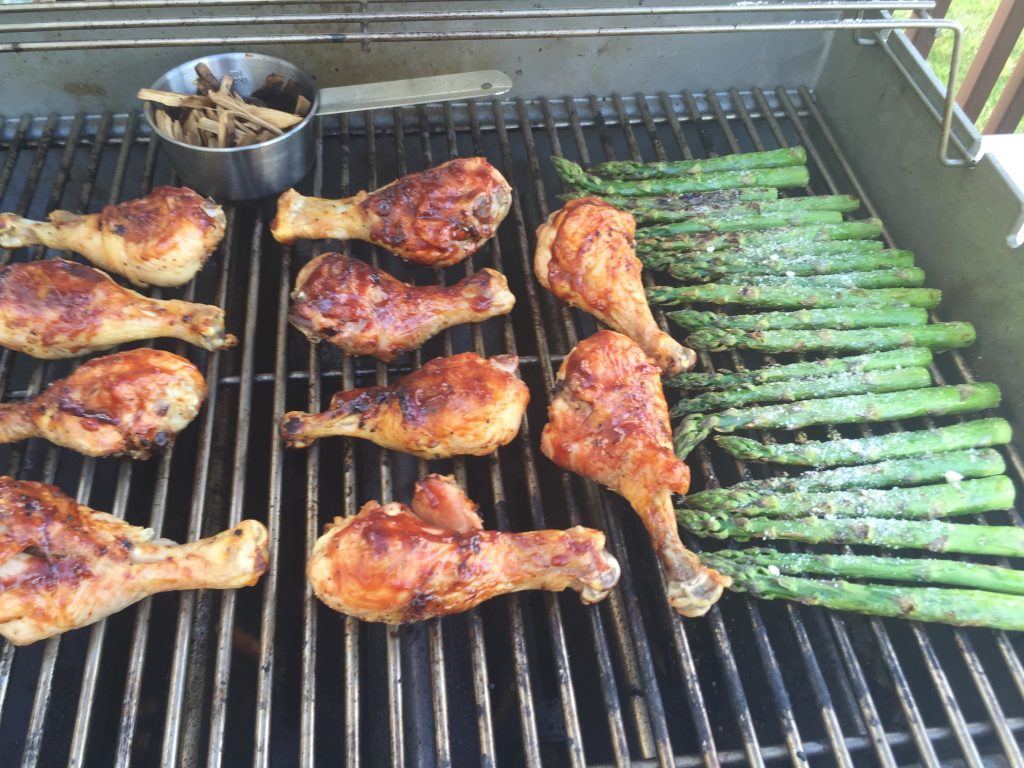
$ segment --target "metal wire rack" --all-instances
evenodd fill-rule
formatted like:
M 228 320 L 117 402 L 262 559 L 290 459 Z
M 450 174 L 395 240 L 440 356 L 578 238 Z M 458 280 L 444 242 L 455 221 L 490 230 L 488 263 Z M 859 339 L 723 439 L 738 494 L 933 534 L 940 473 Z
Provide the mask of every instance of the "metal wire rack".
M 454 104 L 329 119 L 319 126 L 316 169 L 303 191 L 338 197 L 458 155 L 486 154 L 517 190 L 512 211 L 499 236 L 472 261 L 442 274 L 407 266 L 360 243 L 344 247 L 406 279 L 434 283 L 486 265 L 506 273 L 519 301 L 512 316 L 449 332 L 392 365 L 343 358 L 332 348 L 311 346 L 286 323 L 289 287 L 310 249 L 282 249 L 266 236 L 267 207 L 231 205 L 222 251 L 182 296 L 226 306 L 230 329 L 243 340 L 237 351 L 209 354 L 166 345 L 195 359 L 212 385 L 204 411 L 171 451 L 149 462 L 90 460 L 36 441 L 0 450 L 0 463 L 11 475 L 56 483 L 90 505 L 181 540 L 225 528 L 244 516 L 264 520 L 271 530 L 273 567 L 257 588 L 228 593 L 161 594 L 90 628 L 22 649 L 0 648 L 0 753 L 24 765 L 145 765 L 311 765 L 344 759 L 347 764 L 433 765 L 768 764 L 981 764 L 994 753 L 1022 765 L 1024 682 L 1019 636 L 869 619 L 730 595 L 702 621 L 684 621 L 668 609 L 657 563 L 641 525 L 619 499 L 552 466 L 535 450 L 558 363 L 576 341 L 595 330 L 592 319 L 557 305 L 531 278 L 532 234 L 561 190 L 547 157 L 562 154 L 588 163 L 620 156 L 661 160 L 803 143 L 811 155 L 812 191 L 856 192 L 873 209 L 807 88 L 714 92 Z M 586 524 L 604 529 L 624 571 L 620 588 L 600 606 L 584 609 L 572 595 L 524 594 L 494 600 L 467 614 L 391 630 L 338 616 L 317 603 L 303 580 L 304 559 L 327 519 L 354 514 L 366 499 L 406 499 L 424 469 L 454 473 L 481 505 L 488 526 L 516 530 Z M 275 435 L 276 420 L 288 408 L 320 409 L 336 389 L 383 382 L 432 356 L 465 350 L 519 354 L 533 398 L 519 439 L 493 456 L 426 464 L 351 440 L 324 441 L 307 452 L 285 453 Z M 56 206 L 89 211 L 173 180 L 136 114 L 11 120 L 3 131 L 0 201 L 5 209 L 37 217 Z M 0 378 L 6 400 L 26 396 L 70 370 L 75 361 L 45 362 L 2 352 Z M 702 447 L 696 455 L 695 487 L 713 486 L 752 471 Z M 964 360 L 952 353 L 933 371 L 937 380 L 971 380 Z M 761 360 L 712 355 L 704 366 L 758 364 Z M 1006 456 L 1020 483 L 1022 460 L 1011 448 Z M 17 260 L 56 255 L 35 250 L 13 253 Z
M 356 11 L 343 2 L 336 5 L 299 2 L 274 3 L 269 0 L 174 0 L 164 3 L 153 0 L 74 0 L 54 4 L 0 5 L 0 53 L 13 53 L 191 46 L 225 46 L 242 47 L 295 44 L 390 43 L 441 41 L 500 41 L 638 36 L 662 36 L 776 32 L 822 34 L 839 31 L 853 33 L 859 45 L 884 45 L 886 36 L 893 31 L 918 29 L 949 32 L 953 37 L 950 67 L 941 104 L 937 104 L 909 77 L 916 93 L 940 121 L 939 159 L 945 166 L 973 165 L 974 153 L 952 136 L 960 157 L 950 157 L 949 146 L 953 129 L 957 71 L 963 30 L 956 21 L 929 16 L 934 0 L 808 0 L 793 2 L 635 5 L 558 3 L 552 8 L 514 2 L 487 8 L 475 3 L 455 3 L 441 9 L 410 10 L 419 0 L 357 4 Z M 222 13 L 240 7 L 250 9 L 249 14 Z M 264 25 L 277 28 L 273 33 L 254 33 Z M 899 11 L 916 14 L 908 18 L 894 17 Z M 312 9 L 304 13 L 291 10 L 305 5 Z M 202 9 L 181 15 L 180 10 Z M 202 34 L 211 28 L 219 32 Z

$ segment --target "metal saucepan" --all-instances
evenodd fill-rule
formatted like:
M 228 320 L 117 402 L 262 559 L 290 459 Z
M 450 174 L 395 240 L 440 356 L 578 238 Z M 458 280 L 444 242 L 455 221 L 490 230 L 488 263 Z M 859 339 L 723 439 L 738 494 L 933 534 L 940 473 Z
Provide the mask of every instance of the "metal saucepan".
M 222 200 L 254 199 L 278 193 L 298 182 L 308 171 L 314 160 L 314 117 L 319 116 L 424 103 L 500 95 L 511 89 L 512 81 L 503 72 L 492 70 L 320 89 L 307 74 L 287 61 L 267 55 L 252 53 L 221 53 L 188 61 L 167 72 L 152 85 L 153 89 L 187 93 L 195 93 L 196 63 L 205 62 L 216 76 L 232 75 L 237 91 L 245 97 L 262 84 L 266 76 L 275 73 L 295 80 L 301 93 L 312 103 L 309 112 L 295 127 L 268 141 L 243 147 L 215 148 L 195 146 L 174 139 L 159 130 L 154 121 L 154 105 L 147 102 L 142 109 L 152 130 L 157 134 L 182 183 L 205 195 Z

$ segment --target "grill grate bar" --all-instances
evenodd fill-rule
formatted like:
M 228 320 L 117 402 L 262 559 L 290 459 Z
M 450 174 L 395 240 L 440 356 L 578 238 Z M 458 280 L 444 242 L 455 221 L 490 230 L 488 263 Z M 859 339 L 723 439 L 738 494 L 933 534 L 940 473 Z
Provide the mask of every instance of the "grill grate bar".
M 254 225 L 250 250 L 249 274 L 245 320 L 241 336 L 242 354 L 233 465 L 230 502 L 226 527 L 235 527 L 242 519 L 245 494 L 252 405 L 252 385 L 251 374 L 254 366 L 257 305 L 262 259 L 261 237 L 262 224 L 258 218 Z M 227 591 L 221 597 L 221 612 L 217 632 L 213 677 L 212 710 L 210 714 L 210 734 L 207 752 L 207 763 L 210 768 L 218 768 L 223 761 L 224 735 L 227 713 L 232 654 L 232 641 L 237 603 L 237 592 Z M 235 252 L 237 212 L 233 206 L 227 209 L 228 225 L 223 250 L 223 258 L 226 264 Z
M 150 528 L 178 538 L 189 525 L 206 534 L 271 489 L 268 512 L 282 572 L 254 590 L 142 601 L 130 614 L 30 649 L 0 649 L 0 750 L 27 765 L 85 765 L 112 752 L 117 766 L 156 761 L 163 742 L 174 739 L 168 763 L 222 765 L 314 764 L 344 752 L 347 764 L 387 760 L 377 749 L 397 730 L 404 764 L 451 764 L 526 761 L 561 764 L 731 765 L 787 762 L 944 764 L 954 757 L 981 766 L 996 751 L 1018 766 L 1024 677 L 1016 635 L 854 617 L 730 596 L 703 622 L 681 622 L 661 602 L 664 587 L 640 527 L 622 503 L 593 484 L 554 470 L 535 455 L 538 418 L 567 348 L 594 330 L 593 319 L 555 303 L 533 283 L 530 229 L 543 219 L 555 181 L 548 154 L 662 159 L 801 142 L 809 148 L 816 187 L 857 191 L 871 208 L 808 90 L 712 93 L 451 104 L 342 117 L 319 127 L 313 193 L 352 192 L 351 154 L 373 145 L 372 172 L 383 179 L 471 151 L 491 155 L 518 191 L 509 223 L 477 261 L 508 273 L 522 302 L 509 317 L 443 334 L 438 350 L 518 353 L 535 398 L 518 442 L 490 458 L 438 465 L 471 489 L 489 484 L 501 528 L 582 523 L 604 529 L 625 570 L 620 588 L 597 608 L 579 608 L 572 596 L 515 595 L 460 617 L 403 628 L 388 641 L 381 628 L 327 613 L 306 588 L 302 607 L 283 599 L 314 541 L 328 497 L 341 492 L 340 513 L 355 514 L 359 500 L 407 493 L 415 463 L 351 440 L 326 442 L 301 456 L 275 448 L 249 456 L 276 436 L 275 419 L 291 396 L 318 408 L 325 386 L 346 388 L 403 374 L 421 362 L 412 354 L 395 366 L 372 366 L 340 356 L 330 345 L 311 347 L 284 325 L 290 278 L 317 244 L 279 256 L 254 208 L 228 207 L 228 231 L 217 268 L 186 291 L 225 306 L 244 340 L 237 357 L 199 354 L 215 397 L 177 448 L 147 464 L 85 461 L 38 441 L 3 449 L 15 475 L 78 485 L 78 497 L 120 514 L 149 503 Z M 74 115 L 8 120 L 0 170 L 6 208 L 55 207 L 71 188 L 87 210 L 98 197 L 120 199 L 141 171 L 143 190 L 167 170 L 150 138 L 133 133 L 138 115 Z M 0 357 L 0 378 L 8 400 L 30 396 L 75 362 L 42 363 L 9 352 Z M 701 446 L 692 463 L 698 486 L 762 472 L 759 465 L 725 462 L 713 447 Z M 243 654 L 250 622 L 269 640 L 257 662 Z M 962 358 L 951 354 L 935 378 L 973 379 Z M 281 512 L 303 504 L 306 521 L 284 529 Z M 150 633 L 148 625 L 177 620 L 175 631 Z M 37 248 L 16 254 L 19 260 L 49 255 Z M 722 355 L 722 365 L 743 365 L 743 357 Z M 1010 467 L 1019 472 L 1019 454 L 1007 448 Z M 389 642 L 395 643 L 392 675 L 386 666 Z
M 313 767 L 316 759 L 315 729 L 317 696 L 317 600 L 307 580 L 303 586 L 302 691 L 300 717 L 300 764 Z M 320 445 L 316 442 L 308 449 L 306 465 L 306 562 L 311 555 L 319 533 Z M 308 366 L 307 407 L 310 412 L 319 412 L 322 398 L 318 344 L 309 343 Z M 315 123 L 315 151 L 313 187 L 313 196 L 322 196 L 324 167 L 323 148 L 323 119 Z M 324 251 L 324 243 L 318 242 L 313 245 L 313 258 Z
M 750 765 L 763 765 L 761 749 L 752 718 L 746 693 L 743 687 L 739 673 L 738 666 L 724 623 L 720 607 L 716 605 L 709 612 L 708 616 L 715 642 L 714 649 L 722 665 L 728 685 L 728 691 Z M 637 94 L 636 98 L 648 136 L 654 148 L 656 159 L 664 162 L 668 157 L 658 137 L 652 114 L 646 98 L 643 94 Z M 721 106 L 714 94 L 710 92 L 709 99 L 719 123 L 733 144 L 732 136 L 722 114 Z M 638 153 L 633 159 L 642 160 Z M 625 110 L 619 109 L 620 115 Z
M 671 631 L 674 645 L 683 676 L 683 683 L 701 751 L 707 764 L 714 765 L 718 764 L 717 749 L 700 682 L 699 675 L 685 627 L 685 620 L 669 608 L 664 578 L 659 578 L 655 587 L 656 603 Z M 631 158 L 635 160 L 641 159 L 639 147 L 629 121 L 624 121 L 625 111 L 621 96 L 613 94 L 613 103 Z M 595 113 L 595 126 L 604 149 L 606 160 L 615 160 L 615 154 L 605 136 L 606 127 L 603 120 Z M 663 331 L 668 327 L 663 313 L 658 311 L 656 317 Z M 657 567 L 661 575 L 661 567 L 658 562 Z
M 525 221 L 521 216 L 517 221 L 522 260 L 522 266 L 526 281 L 528 297 L 533 311 L 535 336 L 538 346 L 539 357 L 550 359 L 550 347 L 539 304 L 539 297 L 532 278 L 532 264 L 528 241 L 525 234 Z M 548 210 L 536 148 L 531 131 L 523 131 L 523 139 L 536 196 L 537 214 L 538 223 L 547 217 Z M 580 523 L 579 512 L 571 493 L 571 481 L 569 475 L 562 473 L 561 478 L 564 498 L 571 523 L 576 524 Z M 566 345 L 574 345 L 578 339 L 568 309 L 559 303 L 554 311 L 561 317 L 561 326 L 565 329 Z M 561 154 L 557 135 L 552 126 L 548 101 L 542 99 L 541 103 L 552 151 Z M 602 517 L 608 517 L 602 501 L 598 496 L 597 487 L 588 481 L 584 483 L 589 508 L 602 510 Z M 547 398 L 550 403 L 554 386 L 554 371 L 550 364 L 541 366 Z M 606 701 L 614 698 L 614 679 L 602 677 L 602 693 Z M 519 100 L 516 105 L 521 124 L 527 125 L 525 102 Z M 663 757 L 671 752 L 666 729 L 660 753 Z M 590 609 L 592 627 L 599 624 L 599 615 Z M 555 306 L 552 295 L 545 293 L 551 306 Z M 646 735 L 650 727 L 643 723 L 642 735 Z M 612 728 L 619 740 L 618 730 L 622 726 L 618 724 Z M 620 720 L 621 716 L 615 715 L 617 708 L 610 712 L 614 719 Z M 622 549 L 612 546 L 613 551 L 618 551 L 622 560 Z M 628 597 L 622 597 L 628 605 L 634 602 Z M 628 647 L 628 643 L 620 639 L 620 647 Z M 616 611 L 614 602 L 611 611 L 621 616 L 621 611 Z M 596 655 L 600 658 L 604 652 L 599 648 Z M 650 754 L 650 747 L 644 743 L 645 750 Z M 618 592 L 612 598 L 618 600 Z
M 830 614 L 829 618 L 833 636 L 838 641 L 840 655 L 852 685 L 862 717 L 862 724 L 874 738 L 880 762 L 884 765 L 895 765 L 894 757 L 884 738 L 884 730 L 881 724 L 877 708 L 867 684 L 865 676 L 854 651 L 844 621 L 836 615 Z M 803 141 L 807 142 L 808 150 L 817 168 L 825 179 L 827 188 L 834 193 L 839 191 L 827 169 L 822 163 L 820 156 L 803 127 L 800 119 L 795 113 L 788 95 L 784 91 L 778 95 L 786 108 L 786 113 Z M 775 117 L 768 117 L 769 125 L 775 125 Z M 780 141 L 780 146 L 790 145 L 783 137 Z
M 345 689 L 343 743 L 346 765 L 355 768 L 359 763 L 361 738 L 360 729 L 359 623 L 356 619 L 346 616 L 343 620 L 344 674 Z M 342 512 L 345 517 L 353 517 L 357 512 L 357 492 L 354 440 L 344 440 L 342 451 L 343 486 Z M 348 114 L 339 115 L 339 129 L 341 137 L 339 164 L 340 187 L 342 195 L 349 195 L 351 191 L 350 123 Z M 354 387 L 352 358 L 344 355 L 342 363 L 342 389 L 348 389 Z M 351 244 L 346 240 L 342 245 L 342 253 L 351 255 Z
M 433 693 L 431 699 L 434 728 L 434 756 L 437 765 L 450 766 L 450 746 L 447 701 L 443 625 L 440 619 L 433 619 L 425 623 L 427 638 L 427 654 Z M 421 105 L 415 108 L 424 169 L 435 165 L 431 145 L 431 125 L 425 108 Z M 399 141 L 404 135 L 404 125 L 401 109 L 395 108 L 392 116 L 396 127 L 396 141 L 399 151 L 399 174 L 404 176 L 406 172 L 406 154 Z M 466 487 L 466 470 L 464 457 L 455 457 L 454 462 L 454 476 L 462 488 Z M 443 353 L 446 357 L 454 354 L 451 330 L 447 329 L 442 333 Z M 418 461 L 418 474 L 422 477 L 428 473 L 427 462 Z M 444 270 L 434 270 L 434 278 L 437 283 L 444 285 Z M 419 349 L 413 353 L 414 364 L 418 369 L 422 364 L 422 355 Z M 416 758 L 421 764 L 426 762 L 425 749 L 419 749 Z M 449 144 L 449 154 L 457 152 L 453 142 Z M 412 282 L 414 272 L 410 264 L 409 275 Z M 411 668 L 416 669 L 414 662 Z
M 827 758 L 831 753 L 831 746 L 817 741 L 809 741 L 805 743 L 804 758 L 801 762 L 806 762 L 806 758 Z M 746 752 L 742 750 L 726 750 L 719 753 L 722 765 L 747 765 Z M 778 745 L 771 745 L 763 747 L 763 756 L 769 764 L 784 761 L 788 753 L 785 747 Z M 852 753 L 860 753 L 872 748 L 871 739 L 864 736 L 851 736 L 846 739 L 847 749 Z M 886 732 L 886 741 L 892 747 L 903 747 L 912 743 L 912 738 L 907 732 Z M 677 757 L 673 764 L 675 768 L 698 768 L 705 765 L 703 758 L 695 755 Z M 932 727 L 927 730 L 927 736 L 933 743 L 941 743 L 953 738 L 951 729 L 941 727 Z M 993 728 L 989 723 L 972 722 L 967 726 L 971 735 L 980 737 L 993 733 Z M 1024 719 L 1014 717 L 1008 723 L 1011 730 L 1015 732 L 1024 732 Z M 634 768 L 652 768 L 657 764 L 648 760 L 632 761 Z M 594 766 L 594 768 L 605 768 L 605 766 Z
M 602 511 L 598 519 L 601 527 L 609 533 L 613 543 L 612 549 L 620 554 L 620 563 L 623 567 L 623 573 L 620 579 L 623 599 L 630 613 L 629 622 L 635 629 L 643 626 L 635 610 L 636 601 L 632 594 L 624 563 L 625 551 L 617 521 L 609 512 L 603 495 L 596 484 L 588 480 L 582 480 L 588 507 Z M 536 151 L 531 132 L 526 130 L 524 137 L 536 194 L 538 221 L 543 220 L 548 212 L 545 192 Z M 649 705 L 656 720 L 654 734 L 659 760 L 670 759 L 671 749 L 667 725 L 661 703 L 651 700 Z M 555 310 L 565 330 L 566 346 L 575 346 L 579 337 L 568 308 L 559 303 Z M 561 149 L 551 114 L 549 102 L 542 98 L 541 102 L 545 123 L 553 154 L 561 154 Z M 643 689 L 651 698 L 659 695 L 651 668 L 643 669 Z M 550 400 L 554 384 L 553 370 L 544 365 L 545 385 Z M 517 105 L 521 124 L 528 124 L 525 102 L 520 100 Z M 528 275 L 532 274 L 530 262 L 524 250 L 524 272 Z M 545 328 L 538 321 L 537 328 L 538 335 L 543 334 Z M 648 643 L 644 636 L 640 641 L 646 650 Z M 617 613 L 616 603 L 612 603 L 612 611 Z M 563 481 L 569 483 L 569 477 L 563 474 Z M 641 658 L 641 663 L 649 663 L 649 659 Z M 587 317 L 586 322 L 592 324 L 593 320 Z M 647 726 L 641 732 L 646 736 Z
M 21 766 L 31 768 L 37 764 L 42 746 L 46 719 L 51 699 L 54 673 L 58 658 L 61 637 L 57 636 L 46 641 L 35 688 L 35 696 Z M 52 113 L 37 149 L 19 205 L 24 212 L 29 209 L 46 157 L 46 151 L 50 144 L 58 116 Z M 95 685 L 95 669 L 99 646 L 102 641 L 105 622 L 100 622 L 91 630 L 81 694 L 87 696 L 91 684 Z M 65 147 L 48 203 L 48 209 L 56 206 L 62 198 L 75 148 Z M 119 152 L 108 202 L 116 202 L 123 184 L 130 144 Z M 88 501 L 95 469 L 95 459 L 87 458 L 84 463 L 79 485 L 77 500 L 83 504 Z M 47 482 L 53 482 L 59 459 L 57 447 L 50 444 L 47 448 L 45 477 Z M 124 517 L 125 494 L 119 492 L 113 514 Z M 36 258 L 43 255 L 44 247 L 38 246 L 31 249 L 31 255 Z M 125 487 L 125 465 L 121 464 L 122 473 L 119 479 L 119 491 Z M 43 363 L 34 363 L 37 372 L 49 367 Z M 133 132 L 135 122 L 129 121 L 125 131 Z M 89 198 L 83 198 L 80 210 L 85 208 Z
M 38 763 L 53 684 L 53 674 L 60 645 L 60 636 L 47 640 L 36 686 L 36 698 L 29 727 L 29 735 L 22 758 L 22 768 L 31 768 Z M 75 156 L 75 147 L 85 118 L 80 113 L 75 119 L 60 162 L 47 205 L 47 210 L 51 210 L 59 205 L 68 182 L 71 164 Z M 106 622 L 99 622 L 90 633 L 81 690 L 81 702 L 88 704 L 95 689 L 99 658 Z M 112 513 L 123 518 L 127 504 L 127 489 L 131 474 L 130 463 L 122 461 L 118 479 L 118 495 Z M 95 470 L 95 459 L 87 458 L 84 463 L 79 485 L 78 500 L 81 504 L 87 503 L 92 486 L 92 480 Z M 128 152 L 119 154 L 118 171 L 111 194 L 111 202 L 116 202 L 124 181 L 124 172 Z M 51 483 L 56 470 L 56 449 L 52 446 L 48 450 L 47 461 L 52 463 L 54 471 L 46 473 Z M 33 257 L 43 256 L 43 246 L 33 248 Z M 88 203 L 88 198 L 80 201 L 79 210 L 83 210 Z
M 865 677 L 855 654 L 845 626 L 839 618 L 830 616 L 832 635 L 839 642 L 839 652 L 848 676 L 841 679 L 841 691 L 849 697 L 855 696 L 861 716 L 857 723 L 862 734 L 868 729 L 872 734 L 880 762 L 891 765 L 894 760 L 892 753 L 884 739 L 884 734 L 875 704 L 866 683 Z M 785 114 L 806 146 L 813 160 L 825 179 L 829 189 L 835 191 L 837 187 L 823 164 L 817 151 L 806 132 L 787 93 L 780 92 L 777 97 L 784 102 Z M 790 146 L 773 114 L 767 120 L 779 146 Z M 758 91 L 754 93 L 758 104 L 763 103 L 763 95 Z M 830 425 L 827 429 L 831 437 L 839 433 Z M 740 99 L 738 109 L 744 109 Z M 756 140 L 756 145 L 763 146 L 760 142 Z M 820 616 L 816 615 L 816 620 L 820 622 Z M 813 191 L 808 187 L 808 194 Z M 852 689 L 848 681 L 852 681 Z
M 653 754 L 655 749 L 646 702 L 643 694 L 637 656 L 633 650 L 628 623 L 622 604 L 622 592 L 614 591 L 608 598 L 606 611 L 610 614 L 620 662 L 622 666 L 626 689 L 631 692 L 628 701 L 641 754 L 648 755 Z M 590 158 L 576 105 L 571 97 L 566 97 L 564 102 L 569 118 L 568 123 L 581 158 L 585 165 L 590 166 Z M 546 347 L 539 350 L 552 364 L 543 368 L 546 386 L 550 390 L 553 386 L 552 369 L 556 363 L 560 364 L 564 356 L 552 354 L 549 350 L 544 354 Z M 600 511 L 601 520 L 599 526 L 607 531 L 608 511 L 604 503 L 590 506 Z M 563 482 L 567 496 L 571 495 L 569 475 L 563 475 Z M 597 495 L 593 485 L 586 485 L 586 492 L 589 498 Z M 595 616 L 594 626 L 601 627 Z M 551 121 L 546 117 L 546 122 L 551 126 Z
M 1004 720 L 1000 706 L 984 676 L 979 678 L 975 671 L 978 667 L 978 663 L 969 648 L 962 643 L 961 638 L 965 636 L 961 630 L 952 630 L 968 669 L 973 677 L 987 709 L 997 725 L 997 731 L 1004 744 L 1008 741 L 1013 744 L 1012 738 L 1008 738 L 1006 731 L 1000 730 L 998 724 Z M 849 168 L 841 151 L 835 144 L 834 140 L 814 102 L 812 97 L 806 100 L 817 122 L 836 150 L 836 154 L 844 163 L 844 170 Z M 947 710 L 954 710 L 954 715 L 961 721 L 957 731 L 961 733 L 966 721 L 962 714 L 957 711 L 958 707 L 955 700 L 951 699 L 948 703 Z M 817 152 L 810 140 L 799 121 L 794 118 L 794 122 L 798 127 L 802 140 L 806 139 L 809 144 L 809 150 L 817 157 Z M 859 183 L 854 186 L 865 202 L 865 207 L 875 216 L 875 211 Z M 792 101 L 788 98 L 781 98 L 784 107 L 791 115 L 794 110 Z M 933 376 L 938 384 L 946 383 L 938 369 L 933 366 Z M 1008 754 L 1012 758 L 1021 758 L 1015 743 Z M 914 632 L 920 641 L 931 643 L 926 634 L 922 632 Z M 835 189 L 835 183 L 827 176 L 830 188 Z M 926 418 L 926 422 L 930 428 L 934 426 L 933 420 Z M 889 245 L 893 245 L 891 238 L 885 233 L 886 240 Z M 934 654 L 926 652 L 926 658 L 932 658 Z M 820 159 L 817 159 L 819 166 L 821 165 Z M 968 752 L 968 757 L 974 756 Z M 902 428 L 897 424 L 897 428 Z
M 262 580 L 264 590 L 260 626 L 260 651 L 258 663 L 254 766 L 260 768 L 268 767 L 270 758 L 276 638 L 275 612 L 277 605 L 277 589 L 279 577 L 280 519 L 282 492 L 282 442 L 272 438 L 270 457 L 270 484 L 267 509 L 267 525 L 269 533 L 269 567 Z M 282 251 L 278 282 L 277 313 L 275 332 L 275 371 L 277 375 L 274 388 L 272 418 L 269 428 L 274 431 L 284 413 L 285 402 L 284 373 L 286 362 L 286 341 L 289 280 L 292 252 L 287 246 Z
M 1017 742 L 1007 723 L 1007 719 L 990 683 L 980 660 L 975 652 L 967 633 L 954 629 L 954 639 L 964 658 L 971 676 L 981 696 L 985 707 L 1009 763 L 1017 768 L 1024 765 L 1024 760 Z
M 194 592 L 183 592 L 181 596 L 176 628 L 167 699 L 167 708 L 162 747 L 162 761 L 165 766 L 177 765 L 183 712 L 187 690 L 186 679 L 190 665 L 205 664 L 206 649 L 200 645 L 192 652 L 192 632 L 197 597 Z M 202 536 L 212 451 L 212 437 L 218 397 L 217 387 L 210 387 L 201 417 L 191 505 L 187 535 L 189 542 Z M 229 259 L 224 259 L 221 264 L 217 302 L 218 306 L 225 306 L 229 274 Z M 207 357 L 205 375 L 206 381 L 216 381 L 220 365 L 220 352 L 211 352 Z M 188 289 L 188 298 L 192 298 L 195 282 Z
M 568 733 L 570 756 L 574 765 L 583 764 L 582 741 L 569 669 L 568 653 L 566 649 L 560 613 L 555 595 L 546 592 L 544 599 L 547 605 L 551 624 L 552 639 L 555 650 L 563 707 L 563 713 Z M 521 439 L 525 447 L 524 457 L 527 467 L 528 492 L 535 526 L 539 528 L 546 527 L 545 517 L 539 504 L 534 504 L 533 500 L 540 498 L 540 490 L 532 454 L 528 447 L 532 444 L 528 420 L 524 419 Z M 539 162 L 531 130 L 524 130 L 523 137 L 531 173 L 537 193 L 539 220 L 545 220 L 549 212 L 543 192 Z M 531 252 L 527 248 L 522 252 L 525 275 L 532 288 Z M 570 498 L 566 494 L 566 508 L 574 525 L 580 522 Z M 548 133 L 552 143 L 553 152 L 559 152 L 557 137 L 548 125 Z M 526 108 L 525 101 L 517 100 L 518 112 L 523 115 Z M 543 113 L 549 116 L 547 99 L 541 99 Z M 564 321 L 568 320 L 568 313 L 563 306 L 561 313 Z M 546 365 L 543 370 L 550 376 L 550 368 Z M 543 332 L 543 326 L 536 326 L 539 331 Z M 549 382 L 547 376 L 545 382 L 546 389 Z

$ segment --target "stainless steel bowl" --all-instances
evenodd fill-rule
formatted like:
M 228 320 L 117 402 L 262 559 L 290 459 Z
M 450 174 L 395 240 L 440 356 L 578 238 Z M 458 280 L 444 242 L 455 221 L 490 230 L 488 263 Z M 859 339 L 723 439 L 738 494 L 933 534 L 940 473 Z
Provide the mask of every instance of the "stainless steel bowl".
M 288 131 L 268 141 L 243 147 L 215 148 L 197 146 L 178 141 L 158 129 L 154 119 L 154 105 L 148 102 L 142 107 L 145 118 L 161 143 L 182 183 L 205 195 L 221 200 L 247 200 L 276 194 L 295 184 L 305 176 L 314 161 L 314 119 L 321 115 L 502 94 L 511 88 L 512 82 L 504 73 L 496 71 L 473 72 L 319 90 L 309 75 L 285 60 L 258 53 L 223 53 L 198 58 L 184 63 L 167 72 L 152 85 L 152 89 L 188 93 L 195 92 L 195 65 L 203 61 L 217 77 L 230 74 L 239 93 L 246 97 L 261 85 L 268 74 L 276 73 L 296 81 L 300 91 L 311 103 L 310 111 L 302 121 Z

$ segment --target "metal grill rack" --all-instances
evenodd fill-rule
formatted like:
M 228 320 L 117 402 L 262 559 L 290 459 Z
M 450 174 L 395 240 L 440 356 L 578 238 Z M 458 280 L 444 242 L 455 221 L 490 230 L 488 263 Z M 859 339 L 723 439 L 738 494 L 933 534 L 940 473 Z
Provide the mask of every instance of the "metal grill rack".
M 677 158 L 803 144 L 810 150 L 813 191 L 863 192 L 810 91 L 775 90 L 454 104 L 328 119 L 319 127 L 316 170 L 301 191 L 339 197 L 459 155 L 484 154 L 514 184 L 516 202 L 498 237 L 473 259 L 442 274 L 415 269 L 360 243 L 343 246 L 405 279 L 452 281 L 486 265 L 506 273 L 519 302 L 511 316 L 450 331 L 392 365 L 343 358 L 334 348 L 312 346 L 286 323 L 288 292 L 311 245 L 282 250 L 265 232 L 274 205 L 228 207 L 228 235 L 218 255 L 181 297 L 222 304 L 241 347 L 215 355 L 166 344 L 197 362 L 211 384 L 207 406 L 171 451 L 148 462 L 85 459 L 37 441 L 0 450 L 0 467 L 14 476 L 55 482 L 82 501 L 179 540 L 204 535 L 251 516 L 270 526 L 273 567 L 258 587 L 235 592 L 158 595 L 97 625 L 22 649 L 0 648 L 0 754 L 5 765 L 117 765 L 310 765 L 323 763 L 421 765 L 775 764 L 982 764 L 990 755 L 1024 765 L 1024 643 L 1019 636 L 857 617 L 728 595 L 704 620 L 681 620 L 666 605 L 659 567 L 639 522 L 620 499 L 556 468 L 536 451 L 556 368 L 570 347 L 596 329 L 591 319 L 560 306 L 531 279 L 533 232 L 562 192 L 548 159 L 553 153 L 593 163 L 614 157 Z M 585 524 L 604 529 L 624 571 L 620 586 L 604 604 L 584 609 L 575 596 L 528 593 L 494 600 L 465 615 L 394 629 L 347 620 L 318 604 L 304 584 L 304 559 L 326 520 L 355 513 L 367 499 L 408 500 L 413 482 L 426 470 L 454 473 L 479 503 L 487 526 L 517 530 Z M 520 437 L 491 457 L 424 463 L 353 440 L 326 440 L 306 452 L 283 452 L 275 421 L 288 408 L 320 409 L 336 389 L 384 382 L 432 357 L 466 350 L 518 354 L 533 397 Z M 0 192 L 2 208 L 37 217 L 57 206 L 87 211 L 174 180 L 135 115 L 25 117 L 3 123 Z M 77 361 L 42 362 L 3 351 L 0 372 L 5 401 L 25 396 L 72 370 Z M 703 446 L 694 456 L 695 489 L 731 481 L 750 470 Z M 955 353 L 940 358 L 936 381 L 971 380 L 965 362 Z M 703 356 L 704 367 L 761 364 L 759 357 Z M 1005 454 L 1019 484 L 1022 458 L 1010 448 Z M 23 249 L 15 260 L 58 255 Z

